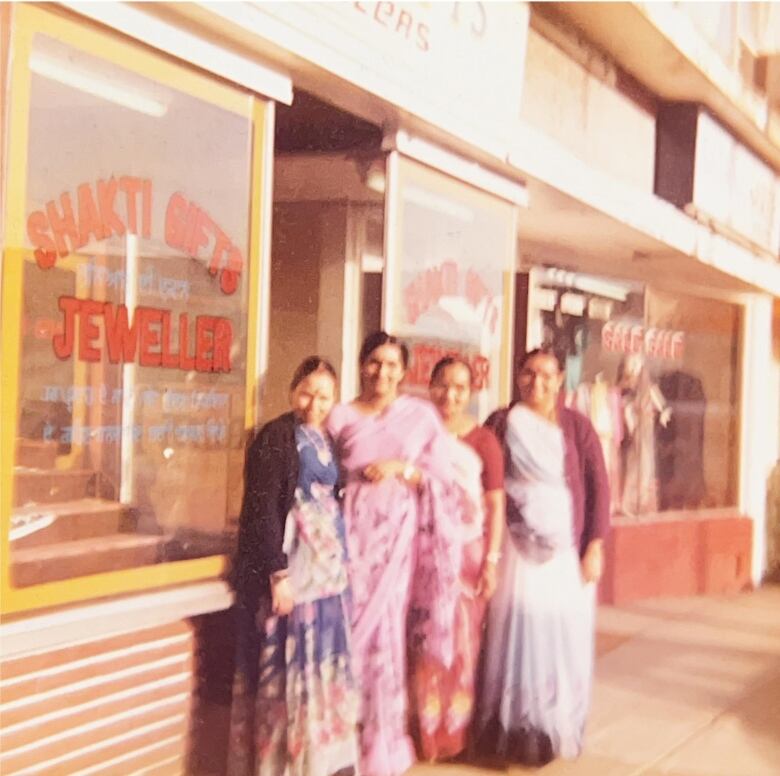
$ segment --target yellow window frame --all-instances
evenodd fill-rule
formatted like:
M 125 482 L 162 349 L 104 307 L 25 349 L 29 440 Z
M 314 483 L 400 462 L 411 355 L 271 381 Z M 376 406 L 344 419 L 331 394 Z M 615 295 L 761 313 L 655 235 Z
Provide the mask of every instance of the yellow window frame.
M 0 343 L 2 350 L 2 383 L 0 387 L 0 554 L 0 613 L 8 614 L 218 577 L 225 571 L 226 559 L 223 555 L 139 567 L 17 588 L 11 582 L 10 528 L 13 497 L 21 349 L 20 325 L 23 308 L 23 262 L 33 260 L 31 250 L 25 248 L 24 232 L 30 93 L 29 60 L 34 36 L 40 33 L 253 121 L 252 131 L 247 342 L 245 400 L 245 428 L 251 428 L 255 421 L 255 393 L 258 367 L 259 309 L 262 252 L 260 246 L 266 229 L 262 197 L 270 195 L 264 168 L 265 146 L 273 136 L 269 123 L 274 115 L 266 100 L 227 85 L 117 34 L 96 29 L 91 23 L 78 21 L 28 4 L 15 5 L 11 21 L 10 96 L 7 119 L 7 158 L 5 188 L 6 226 L 1 280 Z

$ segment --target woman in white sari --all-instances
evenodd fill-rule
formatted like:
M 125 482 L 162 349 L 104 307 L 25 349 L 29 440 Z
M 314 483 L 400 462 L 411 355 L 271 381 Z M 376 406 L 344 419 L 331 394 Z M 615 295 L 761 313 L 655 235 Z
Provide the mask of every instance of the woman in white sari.
M 528 353 L 521 362 L 517 378 L 521 402 L 496 413 L 487 421 L 503 442 L 507 461 L 506 483 L 508 532 L 498 573 L 499 584 L 489 610 L 483 675 L 475 726 L 477 749 L 507 761 L 539 766 L 558 756 L 572 758 L 580 754 L 590 699 L 593 665 L 595 586 L 603 569 L 602 542 L 609 525 L 609 487 L 600 442 L 588 418 L 558 402 L 564 374 L 553 352 L 539 350 Z

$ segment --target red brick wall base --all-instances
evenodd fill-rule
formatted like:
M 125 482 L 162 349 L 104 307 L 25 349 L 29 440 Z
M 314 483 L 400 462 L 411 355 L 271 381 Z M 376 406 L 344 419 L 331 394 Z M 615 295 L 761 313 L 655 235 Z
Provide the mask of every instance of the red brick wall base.
M 611 604 L 623 604 L 645 598 L 665 596 L 682 596 L 736 592 L 748 588 L 750 584 L 752 545 L 752 521 L 745 517 L 709 517 L 690 514 L 674 519 L 666 517 L 652 521 L 614 525 L 606 545 L 606 569 L 600 588 L 600 602 Z

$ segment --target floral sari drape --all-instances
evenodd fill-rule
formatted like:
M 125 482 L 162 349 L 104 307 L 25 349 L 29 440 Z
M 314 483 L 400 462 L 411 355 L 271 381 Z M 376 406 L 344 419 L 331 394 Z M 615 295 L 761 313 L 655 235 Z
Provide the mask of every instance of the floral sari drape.
M 450 665 L 453 658 L 452 624 L 459 591 L 458 582 L 461 557 L 460 515 L 463 508 L 463 492 L 456 482 L 455 472 L 446 453 L 447 433 L 431 404 L 402 395 L 379 415 L 364 415 L 351 405 L 338 405 L 331 414 L 328 426 L 337 446 L 346 475 L 345 510 L 350 581 L 353 598 L 353 664 L 361 694 L 361 772 L 366 776 L 399 776 L 414 762 L 414 751 L 407 732 L 407 640 L 413 640 L 417 649 Z M 362 472 L 369 463 L 390 459 L 410 461 L 424 473 L 421 487 L 415 489 L 396 477 L 373 484 L 362 478 Z M 411 608 L 414 613 L 414 633 L 407 633 L 407 617 Z
M 358 698 L 351 666 L 346 561 L 342 515 L 334 493 L 338 477 L 338 465 L 329 453 L 322 455 L 328 443 L 317 432 L 296 427 L 295 436 L 301 465 L 292 508 L 286 517 L 283 549 L 288 559 L 288 577 L 295 604 L 288 616 L 272 616 L 268 597 L 261 600 L 257 619 L 239 605 L 237 665 L 234 681 L 228 773 L 232 776 L 345 776 L 357 774 L 358 746 L 356 729 Z
M 427 760 L 450 758 L 464 750 L 474 703 L 474 689 L 485 609 L 485 599 L 476 594 L 485 554 L 485 517 L 482 475 L 483 462 L 479 455 L 469 444 L 451 435 L 445 447 L 465 496 L 462 513 L 461 533 L 463 551 L 458 600 L 456 605 L 453 624 L 454 658 L 452 665 L 448 667 L 433 654 L 411 654 L 413 718 L 422 755 Z

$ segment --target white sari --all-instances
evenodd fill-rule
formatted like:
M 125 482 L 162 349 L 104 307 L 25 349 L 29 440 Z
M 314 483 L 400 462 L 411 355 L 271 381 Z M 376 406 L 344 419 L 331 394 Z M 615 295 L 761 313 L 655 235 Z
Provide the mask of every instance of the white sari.
M 540 765 L 556 756 L 575 757 L 581 752 L 585 722 L 590 700 L 593 660 L 595 585 L 583 583 L 572 528 L 572 503 L 565 476 L 565 444 L 561 429 L 519 404 L 509 412 L 506 442 L 510 456 L 506 485 L 510 526 L 505 536 L 498 588 L 489 608 L 483 679 L 476 723 L 477 742 L 508 760 Z

